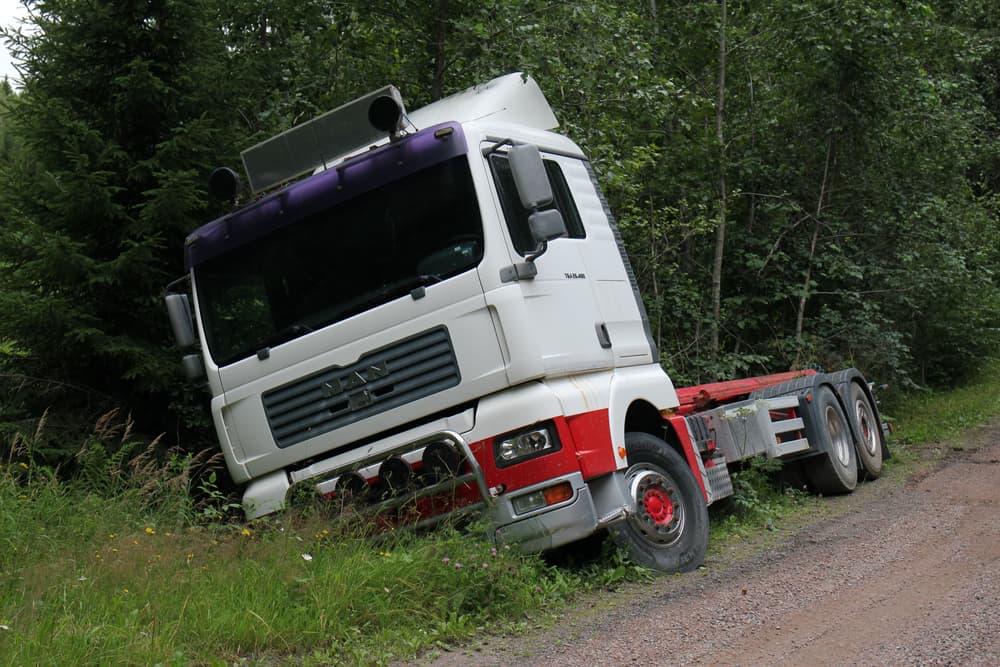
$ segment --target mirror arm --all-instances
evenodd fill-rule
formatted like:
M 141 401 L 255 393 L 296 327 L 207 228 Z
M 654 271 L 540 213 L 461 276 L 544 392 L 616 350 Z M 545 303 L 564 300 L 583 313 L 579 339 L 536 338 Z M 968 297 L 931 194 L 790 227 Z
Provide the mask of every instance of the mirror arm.
M 182 292 L 180 286 L 185 283 L 190 283 L 191 275 L 188 273 L 174 280 L 165 287 L 161 296 L 166 296 L 167 294 L 178 293 Z
M 542 239 L 537 247 L 530 253 L 525 256 L 525 261 L 529 263 L 534 263 L 536 259 L 543 255 L 547 250 L 548 241 L 546 239 Z
M 482 149 L 482 153 L 484 158 L 488 157 L 494 153 L 499 152 L 499 149 L 505 146 L 513 146 L 517 145 L 514 139 L 510 138 L 506 138 L 501 140 L 489 147 Z

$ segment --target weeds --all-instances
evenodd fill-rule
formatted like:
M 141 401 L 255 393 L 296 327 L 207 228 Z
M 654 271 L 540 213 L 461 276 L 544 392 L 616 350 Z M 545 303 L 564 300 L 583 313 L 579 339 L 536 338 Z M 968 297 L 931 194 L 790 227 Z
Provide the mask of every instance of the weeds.
M 967 429 L 986 424 L 1000 413 L 1000 362 L 992 361 L 984 366 L 981 373 L 973 382 L 959 389 L 940 392 L 927 391 L 909 394 L 898 398 L 887 408 L 891 410 L 896 424 L 896 431 L 891 440 L 894 452 L 905 451 L 911 443 L 938 442 L 954 437 Z
M 587 589 L 649 575 L 621 560 L 593 561 L 577 569 L 553 567 L 537 556 L 526 556 L 475 537 L 486 532 L 484 527 L 445 528 L 423 536 L 400 530 L 373 540 L 357 521 L 330 522 L 316 507 L 245 525 L 226 521 L 238 505 L 219 490 L 211 460 L 178 452 L 158 452 L 158 441 L 144 442 L 133 433 L 130 420 L 113 413 L 102 418 L 82 444 L 76 461 L 80 474 L 70 481 L 32 461 L 32 447 L 44 434 L 44 419 L 32 433 L 10 442 L 0 472 L 0 653 L 10 664 L 120 664 L 205 664 L 288 661 L 316 664 L 378 664 L 414 655 L 418 650 L 449 645 L 484 630 L 495 631 L 546 620 L 545 614 Z

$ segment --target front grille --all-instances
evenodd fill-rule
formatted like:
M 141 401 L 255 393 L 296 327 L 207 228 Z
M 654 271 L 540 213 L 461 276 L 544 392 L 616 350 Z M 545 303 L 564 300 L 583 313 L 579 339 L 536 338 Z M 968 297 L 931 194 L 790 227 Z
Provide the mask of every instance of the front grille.
M 263 405 L 276 445 L 284 448 L 460 384 L 460 374 L 447 328 L 439 327 L 366 354 L 349 366 L 333 366 L 268 392 L 262 396 Z

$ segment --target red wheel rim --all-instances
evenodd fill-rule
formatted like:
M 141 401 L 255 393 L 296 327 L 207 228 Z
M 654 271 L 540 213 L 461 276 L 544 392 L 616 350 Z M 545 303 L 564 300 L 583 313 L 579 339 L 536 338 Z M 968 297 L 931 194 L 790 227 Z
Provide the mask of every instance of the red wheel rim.
M 674 508 L 673 503 L 665 491 L 657 485 L 647 489 L 643 500 L 645 508 L 655 524 L 660 525 L 667 525 L 672 521 L 674 514 Z

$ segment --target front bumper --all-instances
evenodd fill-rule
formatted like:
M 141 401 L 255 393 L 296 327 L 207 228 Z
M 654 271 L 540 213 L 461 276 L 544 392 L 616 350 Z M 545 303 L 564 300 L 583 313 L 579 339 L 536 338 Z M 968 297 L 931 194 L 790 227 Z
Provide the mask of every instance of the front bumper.
M 494 499 L 492 514 L 496 542 L 515 545 L 525 552 L 539 552 L 551 549 L 582 539 L 605 527 L 625 518 L 630 508 L 627 492 L 622 482 L 620 473 L 613 473 L 585 483 L 580 473 L 573 473 L 519 490 L 508 497 L 504 496 Z M 563 482 L 569 482 L 574 491 L 572 497 L 561 503 L 531 511 L 519 516 L 514 512 L 512 501 L 516 498 Z

